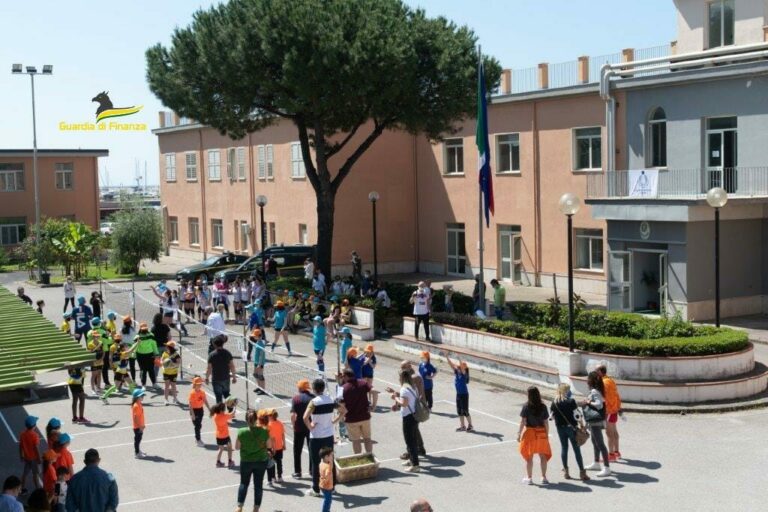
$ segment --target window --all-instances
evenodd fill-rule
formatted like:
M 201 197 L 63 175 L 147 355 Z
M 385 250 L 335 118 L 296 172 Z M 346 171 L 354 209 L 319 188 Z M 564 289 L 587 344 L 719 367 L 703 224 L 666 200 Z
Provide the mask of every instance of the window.
M 176 182 L 176 154 L 165 154 L 165 170 L 166 182 Z
M 198 218 L 189 218 L 188 222 L 189 238 L 189 244 L 193 246 L 199 245 L 199 222 Z
M 266 179 L 266 158 L 265 153 L 266 153 L 264 144 L 257 147 L 257 156 L 258 178 L 262 180 Z
M 734 44 L 734 32 L 735 28 L 734 19 L 734 0 L 716 0 L 708 4 L 708 48 L 714 48 Z
M 208 150 L 208 167 L 209 181 L 220 181 L 221 179 L 220 152 L 217 150 Z
M 459 138 L 454 139 L 446 139 L 444 143 L 444 164 L 445 174 L 463 174 L 463 140 Z
M 240 249 L 242 253 L 248 253 L 249 249 L 249 245 L 248 241 L 249 237 L 249 226 L 247 221 L 240 221 L 239 225 L 240 241 Z
M 227 177 L 230 181 L 234 181 L 236 178 L 235 174 L 236 170 L 235 171 L 236 148 L 229 148 L 227 151 L 227 160 L 226 165 Z
M 305 178 L 305 171 L 302 153 L 300 143 L 291 143 L 291 157 L 292 171 L 291 178 Z
M 169 217 L 169 225 L 168 242 L 171 243 L 178 244 L 178 217 Z
M 598 229 L 575 229 L 576 245 L 576 254 L 577 260 L 576 264 L 577 268 L 587 270 L 603 270 L 603 245 L 602 230 Z
M 223 248 L 224 242 L 223 221 L 219 219 L 211 219 L 211 226 L 212 246 L 215 248 Z
M 309 245 L 308 238 L 308 232 L 307 225 L 305 224 L 299 224 L 298 228 L 299 234 L 298 240 L 299 244 L 305 245 Z
M 465 275 L 467 272 L 467 261 L 465 247 L 465 231 L 463 223 L 449 223 L 447 226 L 447 273 L 453 275 Z
M 269 245 L 272 246 L 276 245 L 276 226 L 275 222 L 269 222 L 268 225 L 269 241 Z
M 512 172 L 520 171 L 520 159 L 519 134 L 501 134 L 496 136 L 497 156 L 497 173 Z
M 74 164 L 70 162 L 71 163 L 55 163 L 55 180 L 56 188 L 60 190 L 73 190 L 73 180 Z
M 578 128 L 574 130 L 574 145 L 575 151 L 574 160 L 574 170 L 597 170 L 601 168 L 601 127 L 591 127 L 589 128 Z
M 0 245 L 5 246 L 12 245 L 16 245 L 23 241 L 26 236 L 27 230 L 25 218 L 21 217 L 17 218 L 0 218 Z
M 239 180 L 244 181 L 246 178 L 246 153 L 244 147 L 238 147 L 237 150 L 237 175 Z
M 186 171 L 186 181 L 197 181 L 197 168 L 196 153 L 186 153 L 185 157 Z
M 274 156 L 273 145 L 266 145 L 266 170 L 267 178 L 272 179 L 274 176 L 273 172 Z
M 666 116 L 664 110 L 660 107 L 653 110 L 648 122 L 649 152 L 649 160 L 648 165 L 651 167 L 666 167 L 667 163 L 666 152 L 667 154 L 666 131 Z
M 0 164 L 0 192 L 9 192 L 22 191 L 25 189 L 24 182 L 24 171 L 22 163 L 9 163 L 7 164 Z

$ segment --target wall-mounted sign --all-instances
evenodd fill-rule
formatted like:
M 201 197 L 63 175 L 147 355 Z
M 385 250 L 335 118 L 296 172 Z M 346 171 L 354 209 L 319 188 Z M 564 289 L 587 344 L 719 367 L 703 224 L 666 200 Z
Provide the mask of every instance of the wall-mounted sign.
M 648 240 L 650 236 L 651 232 L 650 224 L 646 221 L 642 221 L 640 224 L 640 228 L 639 229 L 641 238 L 644 240 Z

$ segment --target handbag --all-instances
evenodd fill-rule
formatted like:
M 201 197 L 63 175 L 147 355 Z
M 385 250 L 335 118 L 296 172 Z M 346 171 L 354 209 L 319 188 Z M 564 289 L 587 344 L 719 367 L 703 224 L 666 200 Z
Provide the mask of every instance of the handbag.
M 565 416 L 559 409 L 556 404 L 553 404 L 553 407 L 558 413 L 566 422 L 569 428 L 575 429 L 575 438 L 579 446 L 583 445 L 589 440 L 590 436 L 589 432 L 583 426 L 579 425 L 575 427 L 569 422 Z
M 583 407 L 584 417 L 585 421 L 589 424 L 602 423 L 605 419 L 605 404 L 602 408 L 598 409 L 589 404 Z

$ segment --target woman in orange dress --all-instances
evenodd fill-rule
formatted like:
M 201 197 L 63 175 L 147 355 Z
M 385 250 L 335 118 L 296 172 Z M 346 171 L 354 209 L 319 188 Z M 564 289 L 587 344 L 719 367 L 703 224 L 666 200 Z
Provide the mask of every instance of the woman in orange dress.
M 546 477 L 547 465 L 548 461 L 551 457 L 551 449 L 548 438 L 548 409 L 542 401 L 539 390 L 532 385 L 527 391 L 528 399 L 521 411 L 520 416 L 521 420 L 518 434 L 519 450 L 526 463 L 526 476 L 521 483 L 528 485 L 532 484 L 533 461 L 534 455 L 539 454 L 542 477 L 542 486 L 549 483 Z

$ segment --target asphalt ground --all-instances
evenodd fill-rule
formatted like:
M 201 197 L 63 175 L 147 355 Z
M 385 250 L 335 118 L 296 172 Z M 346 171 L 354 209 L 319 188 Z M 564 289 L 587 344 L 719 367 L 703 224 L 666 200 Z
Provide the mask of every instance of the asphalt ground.
M 404 451 L 400 415 L 386 409 L 392 403 L 385 392 L 380 397 L 380 406 L 373 418 L 374 453 L 382 461 L 378 479 L 338 486 L 332 509 L 404 511 L 415 498 L 426 497 L 437 512 L 468 508 L 498 512 L 532 508 L 580 510 L 610 509 L 643 512 L 654 509 L 685 511 L 733 510 L 746 511 L 764 510 L 768 492 L 764 484 L 768 411 L 760 410 L 721 414 L 676 416 L 647 414 L 627 415 L 628 421 L 620 423 L 624 461 L 613 464 L 614 476 L 585 483 L 560 478 L 559 442 L 553 429 L 550 438 L 553 454 L 548 473 L 551 485 L 541 486 L 538 468 L 534 472 L 535 486 L 522 486 L 524 467 L 515 442 L 522 395 L 475 382 L 470 382 L 470 405 L 476 433 L 457 432 L 452 379 L 443 366 L 436 381 L 434 413 L 421 428 L 427 451 L 421 474 L 404 473 L 398 456 Z M 80 470 L 84 450 L 93 447 L 100 450 L 103 468 L 114 473 L 120 486 L 120 510 L 149 512 L 174 510 L 233 511 L 239 479 L 237 471 L 215 468 L 215 445 L 212 420 L 206 418 L 203 428 L 204 449 L 196 446 L 185 406 L 164 406 L 162 396 L 150 390 L 146 404 L 147 427 L 142 448 L 150 457 L 134 460 L 128 398 L 116 396 L 105 406 L 96 397 L 87 400 L 86 416 L 93 422 L 89 425 L 71 425 L 69 400 L 56 400 L 0 409 L 0 478 L 19 471 L 16 438 L 28 413 L 41 417 L 40 428 L 53 415 L 64 420 L 64 430 L 74 436 L 71 448 Z M 286 482 L 266 489 L 261 511 L 319 511 L 322 500 L 304 496 L 309 479 L 293 480 L 292 447 L 289 443 L 284 459 Z M 46 316 L 57 320 L 63 299 L 60 288 L 40 289 L 27 287 L 29 296 L 47 301 Z M 398 361 L 380 357 L 375 387 L 380 390 L 396 381 Z M 278 407 L 283 420 L 288 424 L 288 410 L 279 396 L 251 406 Z M 307 337 L 291 336 L 295 351 L 306 355 L 312 351 Z M 64 380 L 63 372 L 40 376 L 47 382 Z M 352 453 L 350 444 L 335 447 L 338 456 Z M 179 395 L 184 402 L 190 385 L 181 382 Z M 586 462 L 592 461 L 592 448 L 588 443 L 583 450 Z M 311 367 L 315 358 L 296 356 L 297 361 Z M 234 391 L 238 397 L 245 392 L 242 378 Z M 245 510 L 250 510 L 253 491 L 251 487 Z M 576 466 L 571 454 L 572 474 Z

